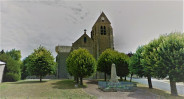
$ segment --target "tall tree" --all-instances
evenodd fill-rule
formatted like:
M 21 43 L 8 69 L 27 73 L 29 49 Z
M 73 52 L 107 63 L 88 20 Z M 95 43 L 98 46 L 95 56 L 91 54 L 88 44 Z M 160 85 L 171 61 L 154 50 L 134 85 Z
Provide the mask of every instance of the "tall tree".
M 141 61 L 142 57 L 143 59 L 142 54 L 144 48 L 145 47 L 142 46 L 138 47 L 137 51 L 135 52 L 137 53 L 134 53 L 132 57 L 130 59 L 129 64 L 129 68 L 132 73 L 138 75 L 139 77 L 143 77 L 144 75 L 143 67 L 141 63 Z
M 25 78 L 29 75 L 28 68 L 28 67 L 30 64 L 29 65 L 30 61 L 29 57 L 25 57 L 27 58 L 23 59 L 23 62 L 21 68 L 21 79 L 27 79 Z
M 54 61 L 54 57 L 52 56 L 51 52 L 42 46 L 38 47 L 40 48 L 35 49 L 33 53 L 32 54 L 27 57 L 29 57 L 29 61 L 28 70 L 31 75 L 35 75 L 39 77 L 40 78 L 40 82 L 41 82 L 43 77 L 49 74 L 53 74 L 54 72 L 54 71 L 56 64 Z
M 174 95 L 178 95 L 176 87 L 176 82 L 179 82 L 184 81 L 184 34 L 178 33 L 172 33 L 168 35 L 164 35 L 162 36 L 157 40 L 162 39 L 162 41 L 157 48 L 156 47 L 152 53 L 151 53 L 154 57 L 153 56 L 154 62 L 155 60 L 153 71 L 154 69 L 154 76 L 158 78 L 164 78 L 168 76 L 169 76 L 171 90 L 171 94 Z
M 143 53 L 145 50 L 145 46 L 142 46 L 138 47 L 138 48 L 136 52 L 131 58 L 129 62 L 129 68 L 132 73 L 138 75 L 140 77 L 147 77 L 148 81 L 149 88 L 152 88 L 151 75 L 152 77 L 152 67 L 146 64 L 145 61 L 145 56 L 144 58 Z
M 111 49 L 107 49 L 103 52 L 102 53 L 99 57 L 98 60 L 97 70 L 101 72 L 104 72 L 104 79 L 106 82 L 106 75 L 111 73 L 111 67 L 112 63 L 116 63 L 116 57 L 118 53 L 118 52 Z
M 92 55 L 91 55 L 87 49 L 80 48 L 76 50 L 75 50 L 72 52 L 71 52 L 66 61 L 67 63 L 67 68 L 69 73 L 73 75 L 73 76 L 78 78 L 79 76 L 80 80 L 80 85 L 83 85 L 83 78 L 86 77 L 91 76 L 92 74 L 96 72 L 96 61 Z
M 126 54 L 122 53 L 118 53 L 118 55 L 116 57 L 116 63 L 115 61 L 116 66 L 117 74 L 120 78 L 121 81 L 123 76 L 124 77 L 126 78 L 126 77 L 129 73 L 128 64 L 129 58 Z
M 162 43 L 165 36 L 160 36 L 160 38 L 158 39 L 152 40 L 154 41 L 148 42 L 150 43 L 144 46 L 144 51 L 142 52 L 143 60 L 142 58 L 141 63 L 144 67 L 144 76 L 146 76 L 148 80 L 149 88 L 153 88 L 152 87 L 151 77 L 154 76 L 153 73 L 154 75 L 153 71 L 154 73 L 153 69 L 156 62 L 154 57 L 155 57 L 154 51 L 156 50 L 154 49 L 157 49 L 161 43 Z

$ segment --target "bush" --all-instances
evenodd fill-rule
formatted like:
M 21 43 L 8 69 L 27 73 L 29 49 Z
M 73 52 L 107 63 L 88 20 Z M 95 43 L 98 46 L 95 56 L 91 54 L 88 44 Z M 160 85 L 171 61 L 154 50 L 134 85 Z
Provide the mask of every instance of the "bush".
M 11 82 L 20 80 L 21 76 L 21 71 L 20 67 L 21 65 L 21 61 L 20 60 L 16 60 L 11 57 L 10 54 L 6 54 L 10 52 L 5 52 L 7 53 L 1 53 L 0 56 L 0 60 L 6 63 L 5 70 L 4 68 L 3 82 Z
M 10 73 L 6 73 L 4 77 L 5 78 L 7 78 L 4 80 L 11 82 L 20 80 L 20 74 L 15 74 L 17 73 L 8 72 Z

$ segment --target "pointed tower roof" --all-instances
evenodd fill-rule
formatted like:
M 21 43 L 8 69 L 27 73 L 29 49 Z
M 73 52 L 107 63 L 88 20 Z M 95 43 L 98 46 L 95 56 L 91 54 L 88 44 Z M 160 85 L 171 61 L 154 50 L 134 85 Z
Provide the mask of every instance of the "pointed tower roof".
M 96 24 L 98 22 L 102 22 L 103 19 L 105 23 L 107 23 L 111 24 L 111 23 L 107 17 L 106 16 L 104 12 L 102 11 L 101 15 L 100 15 L 95 23 Z

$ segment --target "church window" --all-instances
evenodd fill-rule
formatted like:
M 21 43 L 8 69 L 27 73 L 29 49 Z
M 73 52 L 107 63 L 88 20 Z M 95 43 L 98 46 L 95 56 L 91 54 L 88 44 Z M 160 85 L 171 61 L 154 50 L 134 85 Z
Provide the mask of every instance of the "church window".
M 103 30 L 103 26 L 101 26 L 101 34 L 102 36 L 104 31 Z
M 104 35 L 106 35 L 106 27 L 104 25 Z
M 101 26 L 101 35 L 106 35 L 106 27 L 105 26 Z
M 86 43 L 87 39 L 88 38 L 84 37 L 84 43 Z

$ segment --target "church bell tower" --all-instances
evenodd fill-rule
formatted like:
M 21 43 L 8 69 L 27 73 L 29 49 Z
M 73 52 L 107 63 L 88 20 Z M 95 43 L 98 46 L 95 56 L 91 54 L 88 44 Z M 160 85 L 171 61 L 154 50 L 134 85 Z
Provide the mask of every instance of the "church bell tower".
M 111 24 L 111 23 L 108 19 L 104 13 L 103 11 L 100 16 L 98 18 L 94 25 L 93 25 L 91 33 L 91 37 L 94 42 L 93 49 L 95 54 L 94 55 L 95 58 L 98 59 L 99 55 L 104 51 L 109 48 L 114 49 L 113 38 L 113 30 Z

